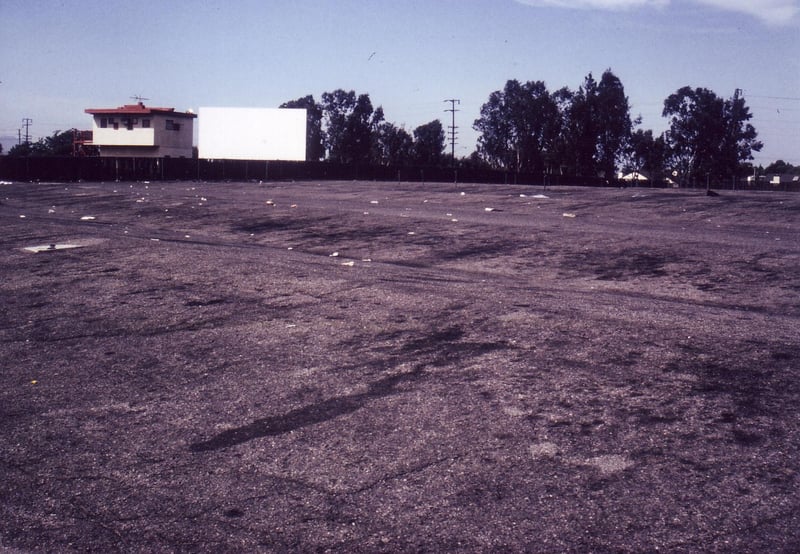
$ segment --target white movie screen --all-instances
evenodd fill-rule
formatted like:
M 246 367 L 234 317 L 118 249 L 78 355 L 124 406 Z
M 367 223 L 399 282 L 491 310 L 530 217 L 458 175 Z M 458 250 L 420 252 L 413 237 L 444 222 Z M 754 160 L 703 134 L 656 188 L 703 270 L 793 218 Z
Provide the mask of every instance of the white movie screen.
M 304 161 L 306 150 L 306 109 L 253 108 L 201 107 L 199 111 L 198 152 L 200 158 L 205 159 L 273 160 Z

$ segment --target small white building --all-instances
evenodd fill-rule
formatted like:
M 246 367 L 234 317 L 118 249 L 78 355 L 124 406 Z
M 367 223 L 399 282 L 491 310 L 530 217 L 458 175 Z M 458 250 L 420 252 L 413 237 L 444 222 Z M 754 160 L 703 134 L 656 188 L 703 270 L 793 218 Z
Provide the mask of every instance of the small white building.
M 619 172 L 617 177 L 618 179 L 630 182 L 635 181 L 640 182 L 644 182 L 649 181 L 649 177 L 645 174 L 639 171 L 635 171 L 626 174 L 622 172 Z
M 132 105 L 126 105 L 116 108 L 89 108 L 84 112 L 93 116 L 93 137 L 92 144 L 99 147 L 101 157 L 192 157 L 193 137 L 193 123 L 197 115 L 191 112 L 176 112 L 174 108 L 149 107 L 140 102 Z

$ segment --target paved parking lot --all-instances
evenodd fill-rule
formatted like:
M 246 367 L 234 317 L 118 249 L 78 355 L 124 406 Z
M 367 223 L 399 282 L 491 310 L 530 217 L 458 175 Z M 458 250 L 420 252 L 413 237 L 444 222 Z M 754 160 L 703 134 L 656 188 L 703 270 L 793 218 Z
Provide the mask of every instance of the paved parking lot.
M 0 552 L 184 552 L 321 551 L 344 552 L 792 552 L 800 542 L 800 383 L 800 195 L 728 191 L 712 198 L 699 191 L 355 182 L 241 183 L 170 183 L 0 184 L 0 377 Z

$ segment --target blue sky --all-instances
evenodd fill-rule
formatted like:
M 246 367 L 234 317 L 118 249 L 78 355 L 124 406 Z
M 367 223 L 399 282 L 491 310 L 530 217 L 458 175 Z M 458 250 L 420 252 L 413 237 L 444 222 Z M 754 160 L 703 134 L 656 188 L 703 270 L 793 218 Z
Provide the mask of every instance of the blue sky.
M 477 135 L 471 126 L 491 92 L 502 88 L 507 79 L 544 80 L 550 89 L 577 88 L 589 71 L 598 77 L 608 67 L 623 81 L 634 115 L 643 115 L 643 128 L 661 132 L 667 127 L 661 113 L 664 98 L 682 86 L 707 87 L 726 99 L 742 88 L 765 148 L 754 161 L 765 165 L 780 158 L 800 166 L 800 0 L 335 0 L 122 1 L 118 0 L 1 0 L 0 5 L 0 133 L 5 151 L 15 143 L 23 117 L 32 118 L 31 134 L 34 140 L 60 129 L 91 127 L 85 107 L 113 107 L 132 102 L 131 95 L 147 96 L 149 105 L 198 110 L 201 106 L 275 107 L 287 100 L 341 88 L 369 94 L 375 106 L 382 105 L 387 119 L 409 130 L 437 118 L 450 125 L 445 98 L 459 98 L 457 156 L 473 152 Z

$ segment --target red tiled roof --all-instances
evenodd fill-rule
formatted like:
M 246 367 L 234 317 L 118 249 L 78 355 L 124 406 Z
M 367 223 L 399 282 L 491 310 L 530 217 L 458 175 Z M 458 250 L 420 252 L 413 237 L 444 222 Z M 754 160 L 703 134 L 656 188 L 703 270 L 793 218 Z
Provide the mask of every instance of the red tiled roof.
M 149 107 L 140 102 L 139 104 L 126 105 L 116 108 L 91 108 L 85 109 L 85 113 L 96 115 L 141 115 L 158 114 L 169 115 L 179 117 L 195 118 L 198 115 L 190 112 L 176 112 L 174 108 L 158 107 Z

